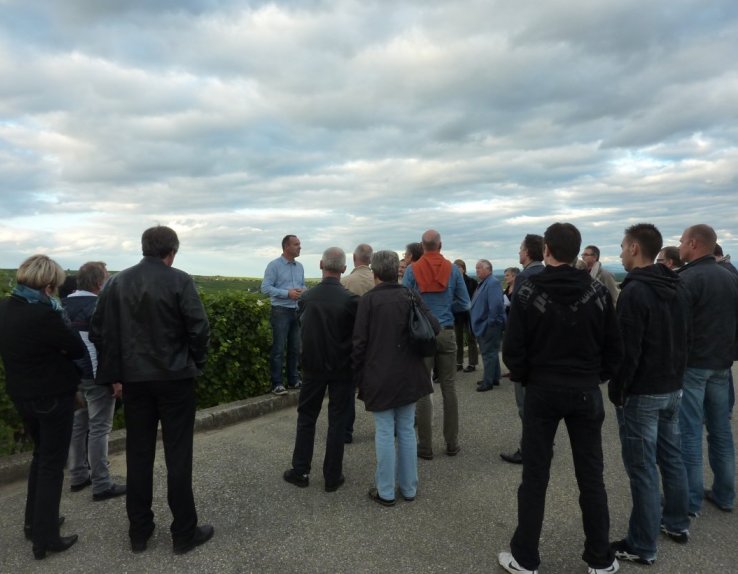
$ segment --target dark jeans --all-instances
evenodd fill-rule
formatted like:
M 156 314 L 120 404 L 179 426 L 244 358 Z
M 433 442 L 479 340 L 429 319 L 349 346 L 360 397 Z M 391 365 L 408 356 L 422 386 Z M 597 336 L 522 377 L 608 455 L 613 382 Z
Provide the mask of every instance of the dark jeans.
M 74 413 L 74 394 L 60 396 L 14 401 L 16 408 L 22 419 L 27 432 L 31 436 L 34 443 L 33 455 L 28 480 L 28 488 L 25 512 L 25 524 L 32 526 L 32 537 L 34 546 L 43 546 L 59 539 L 59 507 L 64 477 L 64 469 L 70 444 Z
M 656 559 L 658 538 L 661 523 L 672 532 L 681 532 L 689 529 L 687 479 L 686 471 L 682 460 L 679 415 L 682 390 L 669 393 L 649 395 L 628 395 L 622 408 L 616 408 L 624 466 L 629 477 L 633 504 L 626 541 L 630 548 L 643 558 Z M 664 501 L 662 510 L 660 487 L 663 483 Z
M 583 559 L 592 568 L 607 568 L 615 559 L 609 544 L 609 517 L 606 493 L 603 478 L 603 461 L 601 431 L 604 415 L 602 396 L 599 388 L 586 390 L 553 389 L 529 384 L 526 388 L 523 422 L 523 465 L 522 482 L 518 490 L 518 525 L 511 542 L 512 554 L 519 564 L 529 570 L 536 570 L 541 562 L 538 547 L 544 514 L 546 492 L 549 479 L 553 443 L 560 420 L 565 421 L 570 440 L 576 477 L 580 493 L 579 499 L 585 535 Z
M 167 498 L 173 517 L 170 529 L 174 543 L 188 542 L 195 533 L 197 519 L 192 488 L 192 469 L 195 402 L 194 379 L 124 383 L 123 394 L 125 419 L 127 430 L 126 450 L 127 468 L 127 496 L 126 505 L 129 521 L 129 535 L 132 541 L 147 540 L 154 528 L 154 515 L 152 509 L 153 487 L 153 471 L 155 456 L 158 424 L 161 420 L 164 453 L 167 470 Z
M 272 389 L 283 384 L 283 369 L 285 344 L 287 348 L 287 380 L 289 386 L 294 386 L 299 382 L 298 365 L 300 346 L 300 331 L 297 316 L 297 309 L 277 306 L 273 306 L 271 310 L 270 321 L 272 329 L 272 344 L 270 354 L 270 374 Z
M 456 353 L 456 365 L 463 365 L 464 359 L 464 353 L 465 339 L 468 344 L 468 364 L 475 367 L 478 363 L 478 352 L 476 340 L 471 330 L 468 315 L 462 319 L 455 319 L 454 328 L 457 348 Z
M 328 380 L 320 378 L 306 378 L 300 390 L 296 438 L 292 461 L 293 469 L 300 474 L 310 474 L 313 454 L 316 422 L 319 415 L 327 387 L 329 396 L 328 411 L 328 427 L 323 472 L 326 485 L 335 485 L 341 477 L 346 424 L 349 406 L 354 400 L 354 386 L 351 381 L 341 380 Z

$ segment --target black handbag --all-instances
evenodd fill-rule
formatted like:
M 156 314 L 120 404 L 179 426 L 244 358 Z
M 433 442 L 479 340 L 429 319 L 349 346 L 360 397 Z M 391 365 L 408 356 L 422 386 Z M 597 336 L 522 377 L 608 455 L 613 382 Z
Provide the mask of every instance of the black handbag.
M 436 335 L 430 322 L 420 308 L 414 292 L 409 289 L 410 309 L 408 327 L 408 347 L 415 353 L 423 357 L 431 357 L 435 355 L 436 351 Z

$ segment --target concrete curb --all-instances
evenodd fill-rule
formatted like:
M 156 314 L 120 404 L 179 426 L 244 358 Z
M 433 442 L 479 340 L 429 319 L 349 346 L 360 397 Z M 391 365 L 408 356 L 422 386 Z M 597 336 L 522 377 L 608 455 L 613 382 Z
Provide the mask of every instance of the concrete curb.
M 277 396 L 269 394 L 203 409 L 197 412 L 195 418 L 195 432 L 214 430 L 267 414 L 277 410 L 296 406 L 298 402 L 299 392 L 290 390 L 287 395 Z M 27 452 L 0 458 L 0 486 L 21 480 L 26 479 L 32 456 L 31 452 Z M 109 453 L 112 454 L 124 451 L 126 443 L 126 429 L 121 429 L 112 432 L 109 441 Z M 159 430 L 159 441 L 161 435 Z

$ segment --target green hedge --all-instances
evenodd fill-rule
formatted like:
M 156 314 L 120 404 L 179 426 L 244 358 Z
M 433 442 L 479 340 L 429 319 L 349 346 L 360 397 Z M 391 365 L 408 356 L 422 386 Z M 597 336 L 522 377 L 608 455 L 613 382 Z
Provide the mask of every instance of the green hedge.
M 210 321 L 211 339 L 208 364 L 202 377 L 197 380 L 198 409 L 260 395 L 269 391 L 269 351 L 271 343 L 271 331 L 269 319 L 270 303 L 260 295 L 233 291 L 217 293 L 201 293 L 201 297 Z M 4 368 L 0 360 L 0 452 L 0 456 L 28 450 L 33 446 L 25 435 L 21 421 L 5 390 Z M 114 421 L 114 429 L 122 426 L 122 414 L 119 410 Z

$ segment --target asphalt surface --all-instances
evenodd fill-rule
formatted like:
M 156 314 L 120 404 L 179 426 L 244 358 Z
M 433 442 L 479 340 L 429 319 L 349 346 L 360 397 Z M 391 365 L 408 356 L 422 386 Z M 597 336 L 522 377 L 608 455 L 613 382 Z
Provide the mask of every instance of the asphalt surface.
M 22 480 L 0 486 L 0 573 L 54 572 L 167 573 L 186 572 L 245 573 L 401 572 L 416 573 L 503 573 L 497 562 L 498 551 L 506 550 L 516 523 L 516 493 L 522 467 L 503 463 L 498 452 L 515 449 L 520 431 L 511 383 L 506 380 L 492 392 L 478 393 L 474 391 L 481 372 L 458 375 L 462 451 L 457 457 L 446 457 L 441 429 L 441 392 L 435 393 L 434 461 L 419 460 L 419 492 L 415 502 L 400 501 L 392 508 L 382 508 L 367 498 L 374 474 L 373 420 L 358 401 L 355 441 L 346 447 L 344 469 L 346 484 L 334 493 L 324 493 L 321 469 L 326 425 L 323 412 L 317 431 L 314 465 L 309 488 L 301 489 L 282 481 L 282 472 L 290 466 L 296 419 L 294 405 L 229 427 L 201 432 L 195 435 L 194 487 L 200 521 L 215 525 L 214 540 L 181 557 L 173 554 L 168 529 L 171 518 L 166 501 L 166 480 L 162 449 L 157 452 L 154 500 L 157 528 L 146 553 L 134 554 L 129 549 L 124 498 L 93 503 L 90 489 L 71 494 L 66 481 L 60 511 L 67 517 L 61 534 L 79 533 L 80 541 L 69 551 L 36 562 L 22 533 L 25 484 Z M 581 561 L 583 538 L 577 490 L 566 431 L 562 424 L 557 437 L 540 548 L 542 558 L 541 573 L 587 572 L 586 564 Z M 707 504 L 692 525 L 690 542 L 683 546 L 661 538 L 657 562 L 651 568 L 621 563 L 621 571 L 664 573 L 738 572 L 738 512 L 724 513 Z M 625 536 L 630 508 L 630 492 L 621 460 L 614 411 L 608 404 L 603 440 L 613 540 Z M 125 476 L 124 453 L 110 457 L 113 475 Z M 710 473 L 706 469 L 706 484 L 710 485 Z

